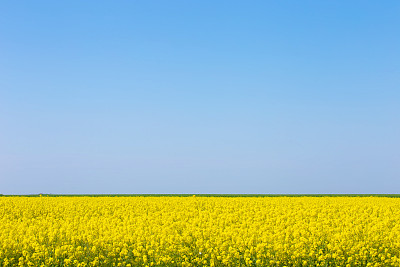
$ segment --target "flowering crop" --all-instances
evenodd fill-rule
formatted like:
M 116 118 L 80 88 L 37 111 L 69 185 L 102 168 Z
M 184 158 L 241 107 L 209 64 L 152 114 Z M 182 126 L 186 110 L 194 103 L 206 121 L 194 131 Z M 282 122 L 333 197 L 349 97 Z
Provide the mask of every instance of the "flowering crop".
M 278 197 L 274 198 L 240 197 L 235 198 L 213 197 L 7 197 L 0 197 L 0 266 L 400 266 L 400 198 L 361 197 Z

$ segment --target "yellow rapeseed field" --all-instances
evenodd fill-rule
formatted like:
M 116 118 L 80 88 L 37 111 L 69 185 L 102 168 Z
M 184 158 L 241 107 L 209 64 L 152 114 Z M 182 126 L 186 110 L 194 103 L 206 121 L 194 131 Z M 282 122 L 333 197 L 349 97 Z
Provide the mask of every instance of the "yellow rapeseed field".
M 182 197 L 0 197 L 0 266 L 400 266 L 400 199 L 378 197 Z

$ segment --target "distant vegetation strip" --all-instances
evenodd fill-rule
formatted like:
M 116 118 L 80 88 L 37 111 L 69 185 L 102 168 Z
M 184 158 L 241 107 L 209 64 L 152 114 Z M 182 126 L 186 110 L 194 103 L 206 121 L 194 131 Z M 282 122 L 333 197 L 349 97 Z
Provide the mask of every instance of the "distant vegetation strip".
M 49 197 L 194 197 L 192 196 L 201 197 L 389 197 L 396 198 L 400 197 L 400 194 L 49 194 L 43 193 L 41 194 L 15 195 L 6 195 L 0 194 L 0 196 L 5 197 L 38 197 L 42 196 Z

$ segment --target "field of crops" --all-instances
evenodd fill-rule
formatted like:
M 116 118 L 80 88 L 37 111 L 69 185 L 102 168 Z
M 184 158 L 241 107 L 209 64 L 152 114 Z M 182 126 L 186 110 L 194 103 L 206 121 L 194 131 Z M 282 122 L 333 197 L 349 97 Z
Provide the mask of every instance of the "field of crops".
M 0 266 L 400 266 L 400 198 L 374 197 L 186 197 L 0 197 Z

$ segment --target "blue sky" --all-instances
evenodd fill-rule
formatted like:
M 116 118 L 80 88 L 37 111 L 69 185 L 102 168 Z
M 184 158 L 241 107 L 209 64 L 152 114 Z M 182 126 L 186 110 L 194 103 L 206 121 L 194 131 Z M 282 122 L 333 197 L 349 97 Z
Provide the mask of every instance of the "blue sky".
M 77 1 L 1 1 L 0 10 L 0 194 L 51 193 L 400 193 L 400 1 Z

